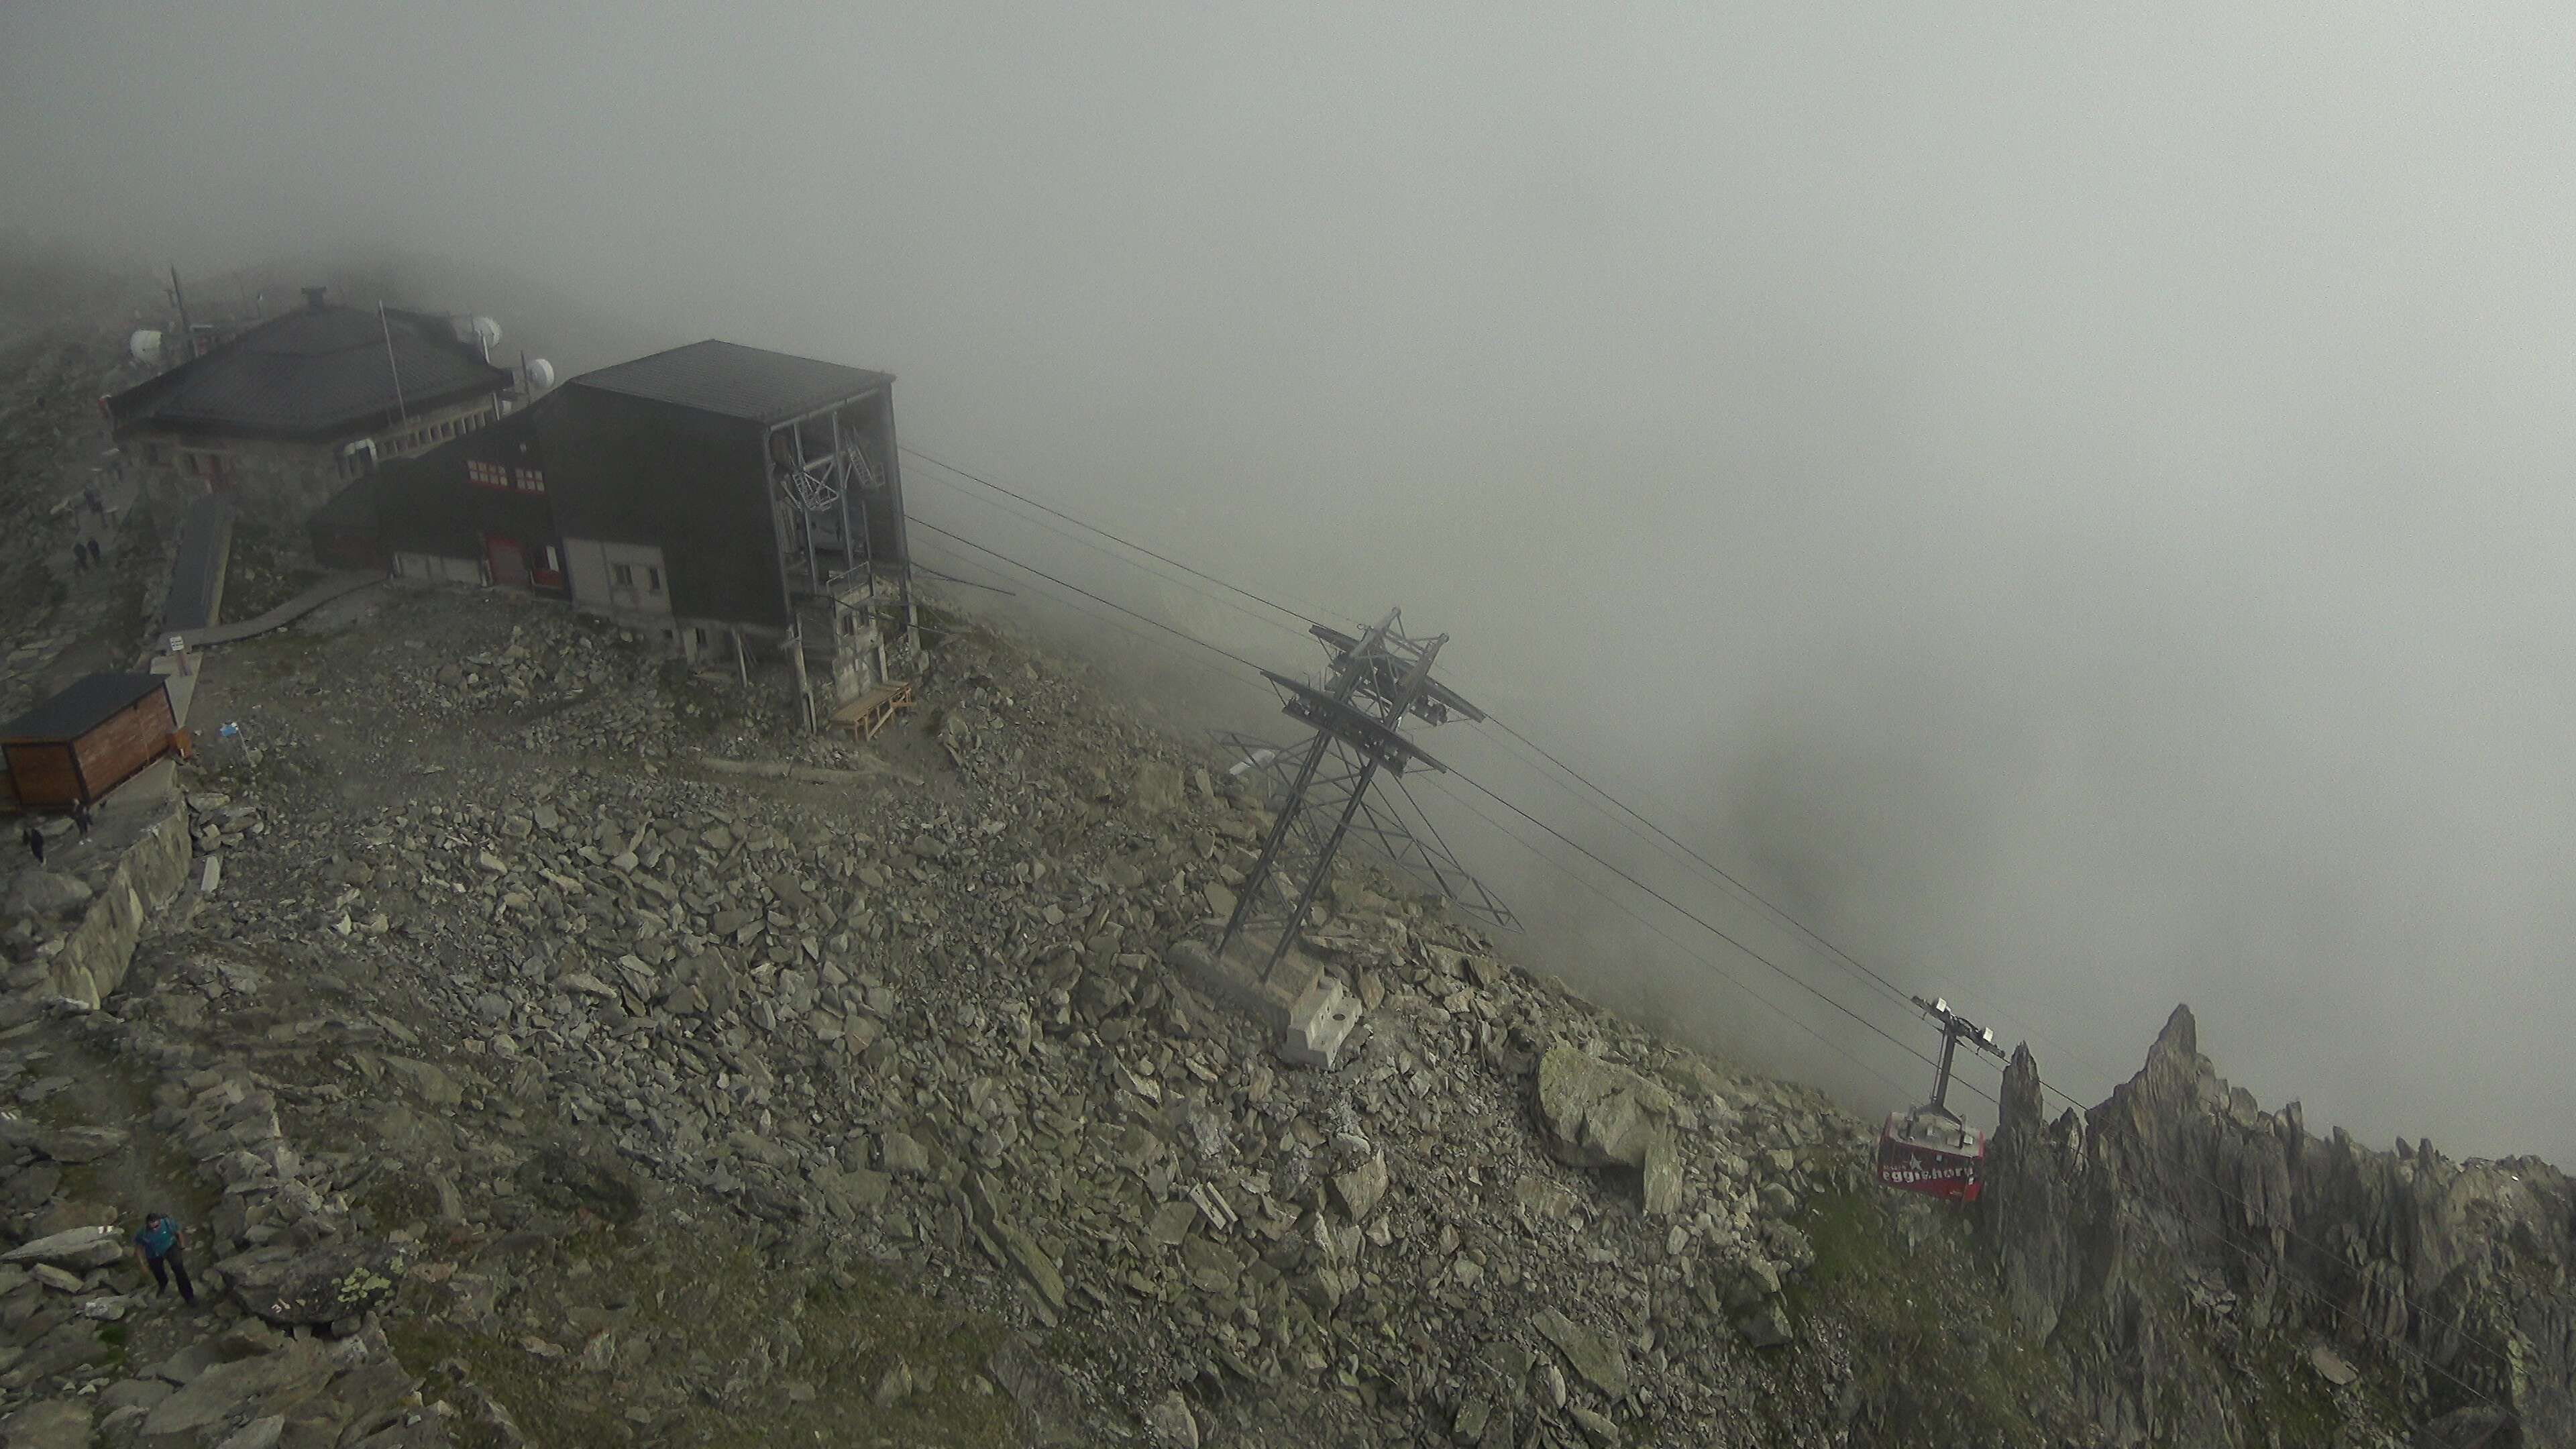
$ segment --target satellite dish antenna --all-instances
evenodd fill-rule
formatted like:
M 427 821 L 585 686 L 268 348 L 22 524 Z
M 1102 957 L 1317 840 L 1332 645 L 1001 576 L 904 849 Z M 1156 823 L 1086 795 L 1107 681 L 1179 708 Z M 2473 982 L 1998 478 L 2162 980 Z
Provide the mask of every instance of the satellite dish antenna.
M 555 373 L 551 363 L 544 359 L 532 359 L 526 366 L 528 383 L 531 391 L 543 391 L 554 385 Z
M 490 349 L 499 342 L 502 334 L 499 325 L 494 319 L 480 315 L 469 317 L 450 317 L 449 323 L 456 340 L 462 343 L 473 343 L 479 346 L 485 361 L 489 361 Z
M 140 329 L 133 332 L 129 339 L 129 354 L 135 362 L 147 364 L 155 362 L 160 358 L 163 347 L 163 334 L 156 330 Z

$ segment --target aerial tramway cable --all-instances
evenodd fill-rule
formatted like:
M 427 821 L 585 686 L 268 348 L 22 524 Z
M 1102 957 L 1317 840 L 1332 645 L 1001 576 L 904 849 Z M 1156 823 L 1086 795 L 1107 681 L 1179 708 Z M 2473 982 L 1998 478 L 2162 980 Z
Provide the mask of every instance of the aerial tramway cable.
M 1932 1064 L 1932 1059 L 1900 1041 L 1844 1004 L 1820 991 L 1811 984 L 1797 978 L 1732 935 L 1724 931 L 1697 914 L 1690 911 L 1620 867 L 1614 865 L 1560 830 L 1526 811 L 1470 777 L 1458 775 L 1459 780 L 1567 847 L 1584 856 L 1596 865 L 1648 894 L 1674 911 L 1728 942 L 1772 971 L 1795 984 L 1891 1043 L 1927 1064 Z M 2243 1257 L 2249 1266 L 2265 1270 L 2278 1286 L 2322 1310 L 2327 1314 L 2355 1327 L 2363 1327 L 2355 1315 L 2314 1286 L 2300 1281 L 2305 1276 L 2285 1256 L 2277 1259 L 2260 1255 L 2231 1232 L 2224 1223 L 2206 1223 L 2186 1209 L 2137 1183 L 2123 1181 L 2117 1189 L 2130 1198 L 2162 1207 L 2187 1223 L 2195 1224 L 2200 1230 L 2213 1236 L 2218 1243 Z M 1891 992 L 1898 991 L 1893 982 L 1880 973 L 1863 964 L 1797 921 L 1794 917 L 1765 901 L 1722 870 L 1690 850 L 1636 811 L 1620 802 L 1538 745 L 1498 721 L 1498 727 L 1550 760 L 1566 773 L 1573 776 L 1622 810 L 1644 823 L 1657 834 L 1699 861 L 1703 866 L 1731 883 L 1801 934 L 1846 962 L 1852 968 L 1866 975 L 1883 988 Z M 924 527 L 967 547 L 1001 560 L 1036 576 L 1135 618 L 1245 666 L 1257 669 L 1249 660 L 1173 626 L 1126 608 L 1080 587 L 1021 563 L 986 547 L 926 524 Z M 2459 1389 L 2478 1404 L 2494 1404 L 2493 1396 L 2402 1339 L 2380 1340 L 2388 1347 Z M 1067 514 L 1014 493 L 1013 497 L 1019 497 L 1056 516 L 1162 560 L 1191 574 L 1209 581 L 1302 619 L 1306 617 L 1232 585 L 1195 569 L 1099 529 Z M 2297 1244 L 2313 1252 L 2322 1252 L 2316 1243 L 2293 1228 L 2273 1223 L 2274 1230 L 2280 1232 L 2286 1242 Z M 1536 850 L 1525 841 L 1470 804 L 1453 798 L 1452 802 L 1468 809 L 1489 825 L 1526 848 Z M 1851 1057 L 1849 1051 L 1833 1043 L 1802 1023 L 1797 1023 L 1833 1051 L 1885 1080 L 1884 1075 Z M 2070 1106 L 2081 1107 L 2085 1105 L 2072 1095 L 2034 1074 L 2034 1079 L 2043 1091 L 2053 1094 L 2067 1102 Z M 1541 857 L 1573 877 L 1580 883 L 1607 899 L 1611 899 L 1595 885 L 1540 851 Z M 2241 1202 L 2232 1189 L 2214 1173 L 2203 1167 L 2200 1174 L 2216 1185 L 2230 1201 Z M 1729 977 L 1728 979 L 1770 1009 L 1784 1016 L 1789 1015 L 1744 984 Z M 1647 922 L 1633 911 L 1627 911 L 1631 916 L 1643 923 L 1669 943 L 1678 945 L 1667 933 Z M 970 478 L 974 476 L 923 455 L 925 460 Z M 1704 958 L 1699 958 L 1703 965 L 1714 966 Z M 1995 1100 L 1991 1095 L 1979 1092 L 1991 1101 Z M 998 491 L 1011 492 L 988 483 Z M 975 479 L 981 483 L 987 480 Z

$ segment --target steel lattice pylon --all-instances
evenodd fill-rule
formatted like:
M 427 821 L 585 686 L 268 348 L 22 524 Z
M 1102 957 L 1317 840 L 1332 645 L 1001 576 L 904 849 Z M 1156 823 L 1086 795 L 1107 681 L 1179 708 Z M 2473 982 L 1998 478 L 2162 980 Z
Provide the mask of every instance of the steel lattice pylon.
M 1310 631 L 1334 653 L 1328 679 L 1322 688 L 1264 671 L 1285 698 L 1285 713 L 1314 729 L 1301 744 L 1281 750 L 1240 735 L 1218 736 L 1245 757 L 1234 774 L 1258 779 L 1276 818 L 1216 947 L 1220 956 L 1249 931 L 1268 938 L 1262 969 L 1269 976 L 1296 940 L 1342 844 L 1355 835 L 1372 854 L 1432 885 L 1472 915 L 1503 929 L 1518 929 L 1508 909 L 1460 866 L 1416 806 L 1428 840 L 1415 834 L 1394 804 L 1369 792 L 1381 771 L 1393 778 L 1405 806 L 1400 776 L 1411 766 L 1447 769 L 1397 729 L 1407 719 L 1436 726 L 1455 716 L 1482 721 L 1484 713 L 1431 678 L 1432 665 L 1447 635 L 1416 640 L 1402 634 L 1400 611 L 1392 611 L 1358 638 L 1318 625 Z

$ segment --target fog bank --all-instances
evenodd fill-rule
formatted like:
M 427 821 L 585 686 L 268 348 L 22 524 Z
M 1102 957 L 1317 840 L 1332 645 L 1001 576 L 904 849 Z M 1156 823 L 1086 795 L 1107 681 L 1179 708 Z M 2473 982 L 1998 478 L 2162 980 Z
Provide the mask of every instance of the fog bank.
M 1309 7 L 633 5 L 611 23 L 572 9 L 239 3 L 10 7 L 0 25 L 0 196 L 8 223 L 125 264 L 213 275 L 288 259 L 382 258 L 418 302 L 491 312 L 569 371 L 706 335 L 895 371 L 903 441 L 1273 597 L 1450 633 L 1450 680 L 1880 972 L 2034 1038 L 2053 1079 L 2088 1100 L 2130 1069 L 2175 1000 L 2195 1005 L 2205 1048 L 2238 1082 L 2379 1142 L 2428 1133 L 2452 1153 L 2576 1150 L 2552 1066 L 2569 1036 L 2571 609 L 2576 301 L 2567 279 L 2576 18 L 2561 8 L 2175 7 L 2115 14 L 2005 4 L 1899 16 L 1774 7 Z M 1925 1086 L 1915 1062 L 1687 922 L 1658 923 L 1799 1015 L 1822 1045 L 1502 838 L 1453 813 L 1453 839 L 1537 924 L 1528 953 L 1617 1000 L 1880 1109 Z M 1932 1038 L 1762 914 L 1675 867 L 1470 729 L 1437 751 L 1909 1041 Z M 995 511 L 973 485 L 906 462 L 920 516 L 1285 668 L 1313 667 L 1310 644 Z M 1176 715 L 1259 714 L 1259 701 L 1212 679 Z M 951 548 L 939 567 L 983 579 L 1000 567 Z

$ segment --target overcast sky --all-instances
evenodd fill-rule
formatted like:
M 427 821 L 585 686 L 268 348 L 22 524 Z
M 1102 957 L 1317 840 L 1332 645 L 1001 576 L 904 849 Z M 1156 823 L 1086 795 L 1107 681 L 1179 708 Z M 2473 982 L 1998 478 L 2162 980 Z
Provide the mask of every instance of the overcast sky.
M 903 440 L 1281 599 L 1448 632 L 1451 680 L 1897 983 L 1986 1014 L 2087 1101 L 2128 1070 L 2178 999 L 2231 1078 L 2379 1143 L 2430 1133 L 2447 1152 L 2570 1155 L 2576 677 L 2573 221 L 2576 13 L 2565 6 L 1957 6 L 701 4 L 697 6 L 24 3 L 0 9 L 0 223 L 204 275 L 295 257 L 407 256 L 428 304 L 489 312 L 569 370 L 712 335 L 895 371 Z M 1915 1061 L 1684 921 L 1658 923 L 1797 1014 L 1831 1050 L 1472 821 L 1452 838 L 1544 925 L 1525 950 L 1572 979 L 1880 1111 L 1928 1085 Z M 1454 728 L 1435 748 L 1894 1034 L 1932 1040 L 1868 985 Z M 917 513 L 1295 669 L 1316 651 L 1012 521 L 908 460 Z

